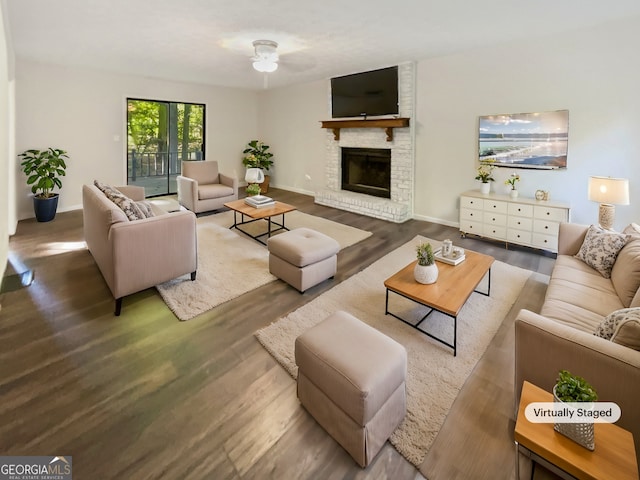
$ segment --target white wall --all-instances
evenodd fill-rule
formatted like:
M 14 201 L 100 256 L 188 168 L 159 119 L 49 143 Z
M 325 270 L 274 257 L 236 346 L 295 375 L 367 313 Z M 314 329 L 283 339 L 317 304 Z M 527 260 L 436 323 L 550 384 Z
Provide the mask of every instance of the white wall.
M 14 139 L 12 134 L 13 114 L 13 71 L 14 61 L 13 52 L 9 40 L 9 33 L 5 24 L 6 4 L 4 0 L 0 2 L 0 281 L 4 275 L 7 265 L 9 236 L 15 232 L 16 221 L 15 216 L 15 208 L 10 181 L 13 175 L 13 165 L 11 161 L 14 145 Z
M 415 217 L 451 225 L 458 224 L 458 197 L 461 192 L 476 188 L 478 116 L 497 113 L 516 113 L 568 109 L 570 118 L 568 168 L 563 171 L 518 170 L 522 178 L 518 188 L 522 196 L 532 197 L 537 189 L 549 190 L 552 199 L 571 203 L 573 222 L 592 223 L 597 220 L 597 205 L 587 200 L 587 184 L 590 174 L 630 178 L 631 206 L 617 206 L 616 227 L 622 228 L 631 221 L 640 222 L 640 96 L 637 92 L 640 84 L 640 63 L 635 61 L 640 40 L 640 17 L 602 26 L 544 39 L 539 38 L 461 54 L 419 61 L 417 67 L 416 134 L 416 172 Z M 303 190 L 318 190 L 324 186 L 324 135 L 318 121 L 328 119 L 328 80 L 263 92 L 260 97 L 260 132 L 271 145 L 278 161 L 274 180 L 281 188 L 301 189 L 303 172 L 313 171 L 311 186 Z M 494 190 L 504 189 L 503 180 L 514 170 L 502 168 L 496 171 Z
M 329 88 L 327 80 L 266 91 L 260 94 L 259 111 L 259 138 L 267 143 L 274 154 L 274 165 L 271 172 L 272 185 L 311 195 L 325 185 L 325 130 L 321 129 L 320 121 L 329 119 L 328 107 L 329 103 Z
M 242 151 L 247 141 L 257 135 L 258 103 L 257 93 L 245 90 L 161 81 L 138 77 L 116 75 L 95 70 L 48 65 L 17 59 L 16 68 L 16 149 L 18 153 L 30 148 L 42 149 L 50 147 L 66 149 L 70 156 L 66 177 L 62 178 L 63 186 L 60 191 L 59 212 L 81 207 L 81 186 L 96 179 L 116 185 L 126 184 L 126 97 L 184 102 L 204 103 L 206 107 L 206 158 L 219 160 L 221 171 L 236 172 L 240 179 L 245 173 L 241 162 Z M 34 217 L 30 189 L 26 184 L 24 174 L 18 170 L 16 181 L 16 192 L 19 219 Z

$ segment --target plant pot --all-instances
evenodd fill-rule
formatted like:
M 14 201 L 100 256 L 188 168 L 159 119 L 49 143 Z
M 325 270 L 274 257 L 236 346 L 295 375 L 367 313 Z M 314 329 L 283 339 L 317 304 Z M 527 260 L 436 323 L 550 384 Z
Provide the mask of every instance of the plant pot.
M 486 182 L 488 183 L 481 183 L 480 192 L 485 195 L 490 193 L 490 183 Z
M 33 199 L 34 211 L 36 218 L 38 222 L 46 222 L 50 221 L 54 219 L 56 214 L 59 196 L 59 194 L 54 194 L 49 197 L 42 197 L 34 196 Z
M 423 284 L 432 284 L 436 282 L 438 277 L 438 268 L 435 263 L 427 266 L 416 264 L 414 271 L 414 277 L 417 282 Z
M 587 449 L 593 451 L 595 447 L 594 429 L 594 425 L 593 421 L 588 423 L 554 423 L 554 430 L 572 440 Z M 556 396 L 556 386 L 554 385 L 553 391 L 554 403 L 562 403 L 564 408 L 572 408 Z
M 268 193 L 269 184 L 270 180 L 270 175 L 264 175 L 264 180 L 260 185 L 261 190 L 261 194 L 265 194 Z
M 510 196 L 513 200 L 514 199 L 518 197 L 518 190 L 514 189 L 513 188 L 510 192 Z

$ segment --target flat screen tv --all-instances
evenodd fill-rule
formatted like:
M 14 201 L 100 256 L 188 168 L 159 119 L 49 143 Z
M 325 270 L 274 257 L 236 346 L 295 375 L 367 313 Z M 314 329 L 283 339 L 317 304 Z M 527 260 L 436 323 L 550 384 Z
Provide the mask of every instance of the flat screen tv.
M 479 116 L 479 163 L 491 163 L 497 166 L 537 169 L 565 169 L 567 165 L 568 137 L 568 110 L 544 112 Z
M 344 76 L 331 78 L 331 85 L 332 117 L 335 118 L 395 115 L 399 114 L 398 103 L 398 66 L 386 68 Z

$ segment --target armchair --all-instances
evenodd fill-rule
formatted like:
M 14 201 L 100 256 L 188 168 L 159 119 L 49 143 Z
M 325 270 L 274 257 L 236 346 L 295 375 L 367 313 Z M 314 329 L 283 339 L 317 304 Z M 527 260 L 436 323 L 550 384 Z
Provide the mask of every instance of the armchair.
M 218 172 L 218 161 L 182 161 L 182 174 L 177 177 L 178 201 L 182 206 L 195 213 L 219 209 L 226 203 L 238 199 L 238 179 Z

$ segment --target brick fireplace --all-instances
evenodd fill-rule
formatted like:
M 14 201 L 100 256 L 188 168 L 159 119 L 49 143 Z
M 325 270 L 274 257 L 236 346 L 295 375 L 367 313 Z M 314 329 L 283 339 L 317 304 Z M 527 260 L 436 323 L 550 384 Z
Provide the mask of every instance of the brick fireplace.
M 410 122 L 409 127 L 393 128 L 390 138 L 388 130 L 381 128 L 341 128 L 337 134 L 329 128 L 326 132 L 326 149 L 325 188 L 315 193 L 316 203 L 398 223 L 404 222 L 412 217 L 412 211 L 414 180 L 414 122 Z M 390 170 L 389 191 L 386 199 L 376 195 L 342 189 L 343 176 L 342 157 L 343 149 L 367 149 L 386 150 L 390 152 Z M 414 99 L 415 67 L 413 63 L 400 64 L 398 69 L 399 83 L 399 107 L 400 117 L 412 119 L 414 110 Z

